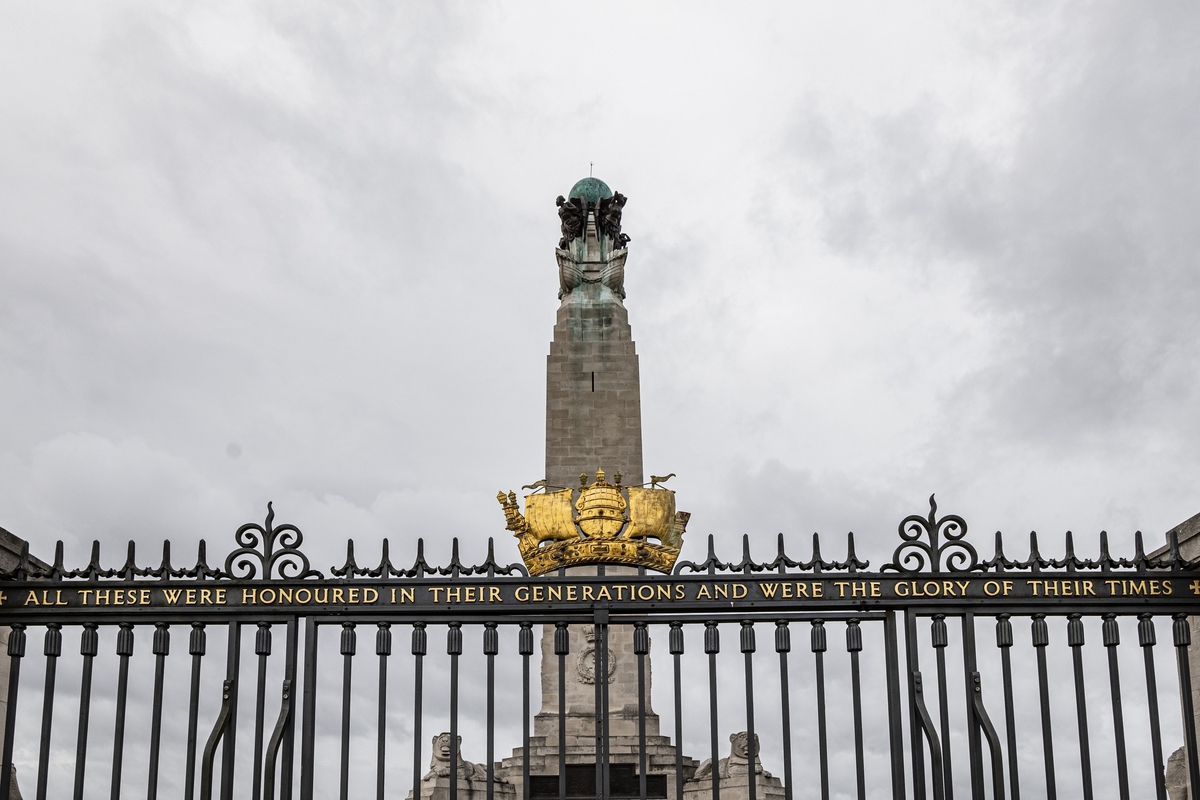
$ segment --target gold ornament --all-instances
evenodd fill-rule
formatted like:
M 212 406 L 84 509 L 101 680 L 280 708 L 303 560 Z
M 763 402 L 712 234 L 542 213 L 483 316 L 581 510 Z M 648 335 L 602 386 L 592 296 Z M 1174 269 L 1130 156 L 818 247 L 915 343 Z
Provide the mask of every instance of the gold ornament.
M 582 475 L 577 501 L 573 502 L 575 491 L 567 489 L 525 496 L 525 514 L 520 512 L 514 492 L 498 493 L 497 498 L 504 511 L 507 529 L 513 532 L 523 559 L 531 575 L 541 575 L 561 567 L 603 564 L 639 566 L 665 573 L 670 572 L 679 554 L 690 513 L 675 511 L 675 492 L 665 489 L 621 486 L 618 472 L 615 485 L 608 483 L 601 468 L 591 486 L 587 484 L 587 475 Z

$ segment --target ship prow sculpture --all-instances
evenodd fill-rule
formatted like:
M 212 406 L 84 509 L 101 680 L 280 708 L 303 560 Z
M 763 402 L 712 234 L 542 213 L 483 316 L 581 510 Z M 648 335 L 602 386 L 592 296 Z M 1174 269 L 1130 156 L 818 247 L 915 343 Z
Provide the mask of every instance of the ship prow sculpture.
M 616 473 L 614 483 L 608 483 L 603 469 L 598 469 L 594 482 L 588 485 L 586 473 L 581 475 L 579 489 L 564 488 L 525 495 L 525 513 L 521 514 L 515 492 L 499 492 L 497 498 L 503 508 L 508 529 L 517 537 L 519 549 L 530 575 L 541 575 L 561 567 L 606 564 L 638 566 L 669 574 L 679 554 L 690 513 L 676 511 L 675 494 L 672 490 L 641 486 L 621 486 L 621 473 Z

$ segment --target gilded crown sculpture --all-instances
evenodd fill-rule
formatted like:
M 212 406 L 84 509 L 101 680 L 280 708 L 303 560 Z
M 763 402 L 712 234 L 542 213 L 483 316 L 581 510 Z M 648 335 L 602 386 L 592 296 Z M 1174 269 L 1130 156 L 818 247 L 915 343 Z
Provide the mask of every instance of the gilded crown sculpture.
M 515 492 L 499 492 L 497 498 L 503 508 L 508 529 L 517 537 L 519 551 L 531 575 L 541 575 L 560 567 L 606 564 L 638 566 L 669 574 L 679 554 L 690 513 L 676 511 L 674 492 L 656 485 L 621 487 L 621 473 L 616 473 L 614 483 L 608 483 L 603 469 L 599 469 L 593 482 L 589 486 L 586 474 L 581 474 L 577 500 L 573 489 L 565 488 L 526 495 L 524 515 L 519 509 Z

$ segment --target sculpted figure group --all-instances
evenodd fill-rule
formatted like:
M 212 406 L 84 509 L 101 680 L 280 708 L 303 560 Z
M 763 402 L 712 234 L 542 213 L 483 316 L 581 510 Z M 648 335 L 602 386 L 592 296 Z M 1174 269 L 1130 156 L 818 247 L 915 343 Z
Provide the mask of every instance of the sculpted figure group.
M 616 249 L 625 248 L 631 237 L 621 232 L 621 224 L 623 208 L 627 201 L 626 197 L 617 191 L 611 198 L 601 198 L 597 203 L 595 208 L 598 230 L 613 241 Z M 560 221 L 561 238 L 558 245 L 559 249 L 567 250 L 571 242 L 584 235 L 588 210 L 583 199 L 578 197 L 568 199 L 560 195 L 556 199 Z

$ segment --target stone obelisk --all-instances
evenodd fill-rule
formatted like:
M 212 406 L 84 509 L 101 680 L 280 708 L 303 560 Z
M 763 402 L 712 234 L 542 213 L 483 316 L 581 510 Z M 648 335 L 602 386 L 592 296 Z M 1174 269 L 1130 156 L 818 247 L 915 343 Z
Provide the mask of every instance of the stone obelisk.
M 625 306 L 624 270 L 629 238 L 620 231 L 625 198 L 591 176 L 578 181 L 567 196 L 557 198 L 562 235 L 555 253 L 559 271 L 559 307 L 547 364 L 546 489 L 579 487 L 582 474 L 590 481 L 600 469 L 629 487 L 643 484 L 639 364 Z M 571 784 L 599 762 L 596 744 L 596 682 L 607 679 L 609 761 L 616 774 L 625 775 L 638 763 L 638 723 L 637 662 L 630 626 L 608 627 L 608 676 L 597 675 L 593 625 L 570 626 L 570 654 L 565 658 L 566 760 Z M 544 626 L 541 647 L 542 708 L 535 718 L 529 749 L 531 774 L 541 776 L 558 776 L 558 658 L 554 650 L 554 626 Z M 645 696 L 648 774 L 674 775 L 675 751 L 668 738 L 659 734 L 659 719 L 650 706 L 650 671 L 647 657 Z M 502 764 L 508 779 L 520 781 L 520 749 Z M 606 566 L 604 574 L 636 574 L 636 567 Z M 675 798 L 674 780 L 657 780 L 655 786 L 666 786 L 667 797 Z M 572 574 L 596 574 L 597 567 L 569 568 Z M 696 767 L 693 759 L 685 759 L 689 771 Z

